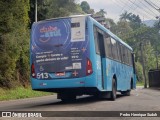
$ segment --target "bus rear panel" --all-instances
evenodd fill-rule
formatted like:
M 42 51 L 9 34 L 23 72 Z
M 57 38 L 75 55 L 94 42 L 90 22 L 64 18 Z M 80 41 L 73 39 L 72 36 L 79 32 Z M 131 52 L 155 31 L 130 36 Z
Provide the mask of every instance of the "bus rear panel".
M 79 89 L 83 87 L 86 87 L 85 84 L 86 77 L 92 75 L 93 71 L 92 67 L 92 63 L 90 59 L 90 42 L 88 33 L 87 22 L 87 17 L 83 16 L 84 17 L 79 17 L 65 18 L 42 21 L 37 23 L 34 23 L 32 27 L 31 44 L 31 77 L 32 87 L 34 90 L 47 91 L 57 92 L 62 91 L 67 88 L 70 89 L 75 88 Z M 89 86 L 91 87 L 95 87 L 95 85 L 93 82 L 93 86 Z

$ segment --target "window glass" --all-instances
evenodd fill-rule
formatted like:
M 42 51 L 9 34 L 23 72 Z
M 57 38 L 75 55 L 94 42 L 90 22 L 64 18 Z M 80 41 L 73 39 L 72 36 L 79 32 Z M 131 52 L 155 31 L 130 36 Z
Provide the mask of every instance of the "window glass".
M 95 43 L 96 53 L 99 54 L 100 54 L 99 44 L 98 39 L 98 34 L 97 29 L 98 28 L 94 27 L 94 37 Z
M 125 51 L 123 45 L 121 45 L 120 49 L 121 47 L 121 57 L 122 63 L 125 63 Z
M 132 55 L 130 49 L 129 51 L 129 65 L 133 66 L 132 65 Z
M 117 49 L 118 61 L 121 61 L 120 50 L 120 45 L 117 41 Z
M 128 64 L 128 50 L 125 46 L 124 48 L 125 52 L 125 64 Z
M 116 42 L 112 37 L 111 39 L 112 49 L 112 53 L 113 59 L 118 60 L 118 56 L 117 49 Z
M 105 52 L 107 57 L 112 58 L 111 45 L 111 38 L 110 37 L 106 35 L 105 38 Z

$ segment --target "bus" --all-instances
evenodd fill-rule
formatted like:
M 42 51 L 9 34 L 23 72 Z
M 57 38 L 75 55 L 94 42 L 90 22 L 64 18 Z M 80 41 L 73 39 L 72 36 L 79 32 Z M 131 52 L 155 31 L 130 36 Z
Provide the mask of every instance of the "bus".
M 57 93 L 57 98 L 63 100 L 61 101 L 75 100 L 77 96 L 84 95 L 93 95 L 97 97 L 110 99 L 115 101 L 117 92 L 119 92 L 124 95 L 130 95 L 130 91 L 136 87 L 136 77 L 135 70 L 134 57 L 132 48 L 115 35 L 108 29 L 106 28 L 89 15 L 78 15 L 69 17 L 50 19 L 36 22 L 32 25 L 30 47 L 30 56 L 31 78 L 31 85 L 33 90 L 40 91 L 53 92 Z

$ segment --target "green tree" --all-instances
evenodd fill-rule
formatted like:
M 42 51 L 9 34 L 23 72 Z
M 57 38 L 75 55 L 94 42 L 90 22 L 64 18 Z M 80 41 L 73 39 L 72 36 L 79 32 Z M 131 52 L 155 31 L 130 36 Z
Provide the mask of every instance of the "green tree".
M 38 18 L 38 21 L 42 20 L 47 19 L 58 17 L 63 17 L 71 15 L 79 14 L 83 14 L 84 13 L 81 8 L 80 5 L 76 4 L 75 1 L 76 0 L 38 0 L 38 16 L 37 14 Z M 30 27 L 35 20 L 34 19 L 35 14 L 34 12 L 35 8 L 34 4 L 35 4 L 34 0 L 30 0 L 30 4 L 31 10 L 29 13 L 31 21 Z
M 120 19 L 121 21 L 125 21 L 129 20 L 131 15 L 133 14 L 131 13 L 129 13 L 126 11 L 120 15 Z
M 88 13 L 90 9 L 90 6 L 87 1 L 82 1 L 80 7 L 81 5 L 82 10 L 86 13 Z
M 122 39 L 126 41 L 128 39 L 123 39 L 127 37 L 125 36 L 128 36 L 129 33 L 132 33 L 133 29 L 131 28 L 129 23 L 126 21 L 119 21 L 116 26 L 115 24 L 111 29 L 113 33 L 114 33 L 121 38 L 124 38 Z
M 103 16 L 106 16 L 104 15 L 108 13 L 105 11 L 103 10 L 105 9 L 100 9 L 100 11 L 95 14 L 105 17 Z
M 1 58 L 0 65 L 0 86 L 9 88 L 14 86 L 19 83 L 26 83 L 22 82 L 21 76 L 26 76 L 26 81 L 25 82 L 29 81 L 28 70 L 29 72 L 28 66 L 29 56 L 28 51 L 29 43 L 28 28 L 27 30 L 29 19 L 28 15 L 29 7 L 29 0 L 14 0 L 10 1 L 6 0 L 1 0 L 0 3 L 0 11 L 2 11 L 0 15 L 0 47 L 1 51 L 0 52 L 0 56 L 4 56 Z M 20 73 L 20 69 L 24 69 L 26 71 L 22 74 Z M 25 63 L 27 64 L 20 64 L 19 60 L 27 62 Z M 20 55 L 24 54 L 23 55 L 23 56 Z

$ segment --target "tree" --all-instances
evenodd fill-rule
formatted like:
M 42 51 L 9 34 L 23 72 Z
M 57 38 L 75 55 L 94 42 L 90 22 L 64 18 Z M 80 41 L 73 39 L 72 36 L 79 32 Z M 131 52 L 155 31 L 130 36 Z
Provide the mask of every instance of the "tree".
M 120 19 L 121 21 L 125 21 L 129 20 L 131 15 L 133 14 L 131 13 L 129 13 L 126 11 L 120 15 Z
M 28 15 L 29 7 L 29 0 L 20 0 L 22 1 L 17 0 L 7 1 L 9 0 L 3 1 L 0 1 L 0 11 L 4 11 L 0 13 L 0 47 L 1 51 L 0 52 L 0 56 L 3 56 L 0 61 L 0 87 L 5 87 L 10 88 L 14 86 L 19 85 L 19 83 L 25 84 L 23 80 L 29 81 L 29 68 L 28 70 L 29 60 L 28 48 L 29 46 L 29 32 L 27 28 L 28 26 L 29 19 Z M 23 74 L 20 73 L 20 69 L 24 69 L 24 70 Z M 22 65 L 20 61 L 20 60 L 24 63 L 22 67 Z M 21 79 L 23 78 L 20 76 L 22 76 L 26 79 Z
M 105 9 L 100 9 L 100 11 L 95 14 L 105 17 L 103 16 L 106 16 L 104 15 L 108 13 L 105 11 L 103 10 Z
M 63 17 L 71 15 L 79 14 L 83 14 L 84 13 L 81 8 L 80 5 L 76 4 L 74 0 L 38 0 L 38 21 L 46 19 L 54 18 L 59 17 Z M 35 14 L 34 11 L 34 8 L 35 10 L 34 6 L 34 0 L 30 0 L 31 11 L 29 12 L 31 21 L 30 27 L 35 20 L 34 19 Z
M 88 13 L 90 9 L 90 6 L 87 1 L 82 1 L 80 7 L 81 5 L 82 10 L 86 13 Z
M 134 29 L 140 28 L 141 23 L 142 23 L 140 18 L 139 15 L 131 14 L 128 19 L 129 19 L 130 23 L 130 26 Z
M 114 33 L 121 38 L 126 41 L 128 40 L 123 38 L 125 38 L 129 35 L 128 34 L 132 32 L 133 30 L 130 26 L 130 24 L 128 22 L 124 21 L 119 21 L 116 26 L 115 24 L 111 29 L 113 33 Z

